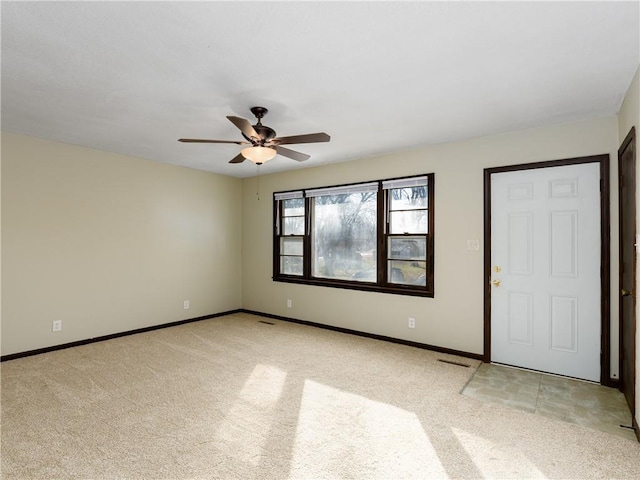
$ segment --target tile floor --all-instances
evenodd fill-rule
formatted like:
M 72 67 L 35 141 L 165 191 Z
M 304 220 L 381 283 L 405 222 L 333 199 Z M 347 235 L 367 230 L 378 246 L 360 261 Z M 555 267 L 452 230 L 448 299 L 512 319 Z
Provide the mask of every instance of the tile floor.
M 631 425 L 631 414 L 622 393 L 616 389 L 582 381 L 492 364 L 482 363 L 461 393 L 485 401 L 495 402 L 540 415 L 612 433 L 636 441 L 634 432 L 619 425 Z

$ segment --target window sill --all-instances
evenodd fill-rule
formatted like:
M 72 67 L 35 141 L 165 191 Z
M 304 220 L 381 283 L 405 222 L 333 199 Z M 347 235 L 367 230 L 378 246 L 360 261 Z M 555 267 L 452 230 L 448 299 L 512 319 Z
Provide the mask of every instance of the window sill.
M 434 298 L 434 292 L 430 291 L 425 288 L 418 288 L 407 285 L 407 286 L 398 285 L 390 286 L 384 286 L 363 282 L 346 281 L 322 279 L 316 278 L 310 279 L 293 276 L 279 276 L 271 278 L 275 281 L 279 282 L 300 284 L 362 291 L 366 291 L 399 295 L 416 296 Z

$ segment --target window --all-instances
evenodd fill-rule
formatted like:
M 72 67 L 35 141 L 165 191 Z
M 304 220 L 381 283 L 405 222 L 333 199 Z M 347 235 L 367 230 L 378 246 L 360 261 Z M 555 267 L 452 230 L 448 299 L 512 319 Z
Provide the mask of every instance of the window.
M 383 182 L 383 189 L 387 192 L 388 212 L 388 221 L 386 232 L 387 255 L 386 257 L 390 283 L 406 285 L 426 285 L 427 269 L 427 248 L 429 228 L 429 214 L 427 190 L 427 185 L 423 183 L 423 179 L 403 179 L 405 180 Z
M 378 185 L 374 183 L 347 187 L 312 190 L 305 193 L 311 200 L 311 264 L 313 277 L 320 278 L 377 282 L 376 259 L 372 254 L 377 248 L 377 203 Z
M 282 235 L 280 236 L 279 255 L 279 270 L 282 274 L 299 276 L 303 275 L 303 259 L 304 243 L 305 221 L 305 203 L 301 191 L 299 192 L 293 192 L 281 197 L 281 205 L 282 213 L 281 217 Z
M 413 295 L 433 296 L 433 174 L 340 186 L 274 193 L 274 280 L 319 285 Z

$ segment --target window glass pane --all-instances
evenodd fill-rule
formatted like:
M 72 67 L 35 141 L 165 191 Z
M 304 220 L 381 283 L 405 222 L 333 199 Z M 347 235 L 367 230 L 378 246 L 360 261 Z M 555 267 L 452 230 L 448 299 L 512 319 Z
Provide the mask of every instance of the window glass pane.
M 313 249 L 312 268 L 314 277 L 372 282 L 376 282 L 377 214 L 377 191 L 357 193 L 320 196 L 313 199 Z
M 303 238 L 281 238 L 281 255 L 296 255 L 303 256 Z
M 427 203 L 428 199 L 427 194 L 427 186 L 419 186 L 417 187 L 409 187 L 405 188 L 391 189 L 389 194 L 391 201 L 391 210 L 427 209 Z
M 294 199 L 290 199 L 282 201 L 283 207 L 283 216 L 297 216 L 304 215 L 304 198 L 296 198 Z
M 410 285 L 415 285 L 426 286 L 426 262 L 422 261 L 411 261 L 389 260 L 388 263 L 388 269 L 389 281 L 390 283 Z
M 428 210 L 408 210 L 406 211 L 400 211 L 390 212 L 390 234 L 417 233 L 428 233 Z
M 426 258 L 426 237 L 397 237 L 395 238 L 389 237 L 389 247 L 388 258 L 391 259 L 414 260 L 420 260 L 424 261 Z
M 304 216 L 295 216 L 293 217 L 283 217 L 283 235 L 304 235 Z
M 301 276 L 303 273 L 303 258 L 300 256 L 281 256 L 281 262 L 280 269 L 281 273 L 288 275 L 297 275 Z

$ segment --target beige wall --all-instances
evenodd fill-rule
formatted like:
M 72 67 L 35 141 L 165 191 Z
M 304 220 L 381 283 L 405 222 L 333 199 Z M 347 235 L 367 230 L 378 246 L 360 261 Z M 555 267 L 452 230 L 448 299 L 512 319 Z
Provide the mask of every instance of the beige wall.
M 269 313 L 480 354 L 483 342 L 483 250 L 467 251 L 467 239 L 483 239 L 483 168 L 604 153 L 611 154 L 612 213 L 617 212 L 617 175 L 618 119 L 614 116 L 446 144 L 330 165 L 241 180 L 19 135 L 2 134 L 2 355 L 240 308 Z M 272 282 L 272 191 L 347 183 L 430 172 L 436 173 L 435 298 L 421 298 Z M 612 214 L 612 298 L 617 298 L 617 220 Z M 612 367 L 617 377 L 617 302 L 612 302 Z M 63 332 L 51 333 L 51 321 L 63 319 Z M 407 329 L 407 317 L 416 317 L 416 329 Z M 192 309 L 183 311 L 182 301 L 189 299 Z M 286 308 L 286 299 L 293 300 L 293 309 Z
M 618 116 L 619 122 L 619 144 L 623 141 L 630 130 L 634 125 L 636 130 L 636 153 L 638 151 L 638 146 L 640 134 L 640 90 L 639 69 L 636 73 L 625 97 Z M 640 425 L 640 328 L 637 328 L 636 335 L 636 406 L 636 422 Z M 637 197 L 637 225 L 640 225 L 640 196 Z M 636 184 L 640 186 L 640 168 L 636 167 L 637 179 Z M 638 302 L 636 316 L 640 320 L 640 302 Z M 637 284 L 640 285 L 640 278 Z M 637 272 L 640 273 L 640 267 Z
M 233 178 L 35 138 L 2 133 L 2 351 L 4 355 L 241 308 L 241 181 Z M 52 334 L 52 320 L 63 320 L 63 331 Z M 190 310 L 183 310 L 183 300 L 190 300 Z
M 611 116 L 569 124 L 524 131 L 417 149 L 321 167 L 302 169 L 260 177 L 260 200 L 256 196 L 256 178 L 244 179 L 243 220 L 243 307 L 248 309 L 479 354 L 483 353 L 483 252 L 467 250 L 467 239 L 483 239 L 483 168 L 608 153 L 612 161 L 612 193 L 617 191 L 616 157 L 618 133 L 617 117 Z M 272 282 L 272 192 L 307 187 L 324 186 L 431 172 L 435 172 L 435 298 L 423 298 Z M 617 223 L 613 217 L 612 259 L 617 259 Z M 613 339 L 617 339 L 617 302 L 612 302 Z M 617 260 L 612 265 L 612 291 L 617 292 Z M 407 329 L 407 317 L 416 318 L 416 329 Z M 612 358 L 617 359 L 617 340 L 613 345 Z M 617 212 L 617 198 L 612 198 L 612 212 Z M 286 299 L 292 299 L 293 308 L 287 309 Z

